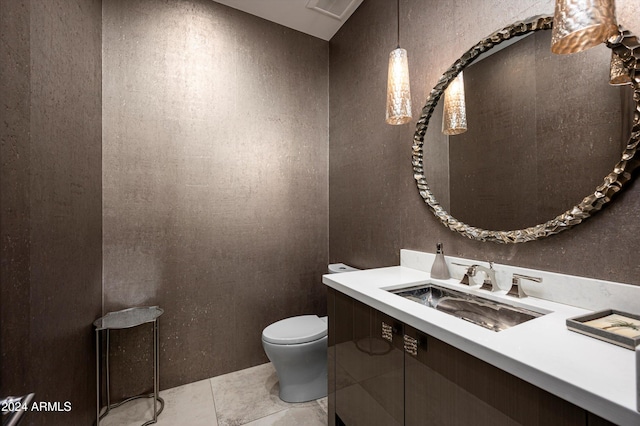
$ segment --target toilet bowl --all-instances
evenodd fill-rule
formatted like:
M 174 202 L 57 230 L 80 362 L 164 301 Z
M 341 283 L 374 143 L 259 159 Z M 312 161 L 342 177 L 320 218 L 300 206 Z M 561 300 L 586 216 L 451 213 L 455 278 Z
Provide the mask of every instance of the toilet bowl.
M 279 393 L 280 399 L 286 402 L 306 402 L 327 396 L 327 336 L 328 324 L 327 317 L 319 317 L 315 315 L 302 315 L 281 320 L 266 327 L 262 334 L 262 345 L 267 356 L 275 368 L 279 382 Z M 358 270 L 343 264 L 331 264 L 329 268 L 329 273 L 353 271 Z

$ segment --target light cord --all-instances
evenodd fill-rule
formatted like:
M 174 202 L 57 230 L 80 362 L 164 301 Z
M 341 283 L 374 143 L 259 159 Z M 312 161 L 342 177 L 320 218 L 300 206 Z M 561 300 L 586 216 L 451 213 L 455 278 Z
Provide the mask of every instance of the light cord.
M 400 23 L 399 4 L 400 0 L 397 0 L 397 48 L 400 48 L 400 41 L 399 43 L 400 37 Z

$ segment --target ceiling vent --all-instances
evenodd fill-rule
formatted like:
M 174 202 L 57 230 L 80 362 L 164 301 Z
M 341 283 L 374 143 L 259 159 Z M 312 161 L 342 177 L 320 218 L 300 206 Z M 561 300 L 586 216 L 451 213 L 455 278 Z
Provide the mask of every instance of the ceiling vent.
M 350 16 L 350 14 L 346 12 L 352 12 L 357 7 L 355 4 L 358 0 L 309 0 L 306 7 L 333 18 L 342 21 Z

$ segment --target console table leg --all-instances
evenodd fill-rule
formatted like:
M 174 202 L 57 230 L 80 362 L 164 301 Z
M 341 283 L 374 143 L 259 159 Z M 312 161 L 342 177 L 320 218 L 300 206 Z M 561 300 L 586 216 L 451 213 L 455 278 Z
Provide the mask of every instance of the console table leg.
M 96 329 L 95 335 L 96 341 L 96 422 L 96 426 L 99 426 L 100 418 L 100 381 L 101 383 L 100 376 L 100 331 Z
M 105 415 L 109 412 L 111 404 L 110 399 L 110 374 L 109 363 L 110 341 L 110 331 L 108 328 L 106 331 L 106 389 L 107 403 L 107 407 Z
M 158 369 L 159 365 L 158 360 L 158 324 L 157 319 L 154 323 L 154 422 L 158 421 L 157 420 L 157 411 L 158 389 Z

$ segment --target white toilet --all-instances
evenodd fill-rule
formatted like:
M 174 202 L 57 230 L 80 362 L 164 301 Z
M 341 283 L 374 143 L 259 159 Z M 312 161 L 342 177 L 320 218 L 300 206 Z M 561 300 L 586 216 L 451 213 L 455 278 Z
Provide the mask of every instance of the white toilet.
M 279 380 L 280 394 L 280 399 L 286 402 L 305 402 L 321 398 L 327 395 L 327 317 L 319 317 L 315 315 L 303 315 L 288 318 L 275 322 L 264 329 L 262 335 L 262 344 L 267 356 L 274 366 Z M 329 273 L 345 272 L 358 270 L 349 266 L 340 263 L 329 265 Z

